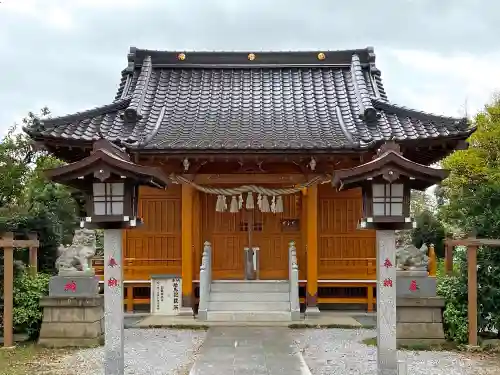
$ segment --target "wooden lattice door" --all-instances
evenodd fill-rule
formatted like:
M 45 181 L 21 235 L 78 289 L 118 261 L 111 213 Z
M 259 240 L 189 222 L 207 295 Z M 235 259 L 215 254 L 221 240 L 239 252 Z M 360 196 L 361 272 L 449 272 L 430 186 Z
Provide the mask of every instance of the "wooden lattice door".
M 202 194 L 201 198 L 202 218 L 202 240 L 211 242 L 212 246 L 212 276 L 214 280 L 227 279 L 244 279 L 244 249 L 248 244 L 248 225 L 244 219 L 245 210 L 236 213 L 224 212 L 215 212 L 217 196 L 212 194 Z
M 284 280 L 288 279 L 288 247 L 291 240 L 295 241 L 298 249 L 301 247 L 301 230 L 304 223 L 301 222 L 301 194 L 295 194 L 291 195 L 283 196 L 283 203 L 284 209 L 282 213 L 263 213 L 257 208 L 252 211 L 251 230 L 251 245 L 254 247 L 259 247 L 258 266 L 258 278 L 263 279 Z

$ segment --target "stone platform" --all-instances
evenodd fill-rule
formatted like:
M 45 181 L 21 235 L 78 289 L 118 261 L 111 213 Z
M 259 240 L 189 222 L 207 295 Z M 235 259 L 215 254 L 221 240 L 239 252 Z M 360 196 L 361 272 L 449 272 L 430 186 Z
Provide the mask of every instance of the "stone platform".
M 431 345 L 444 343 L 445 339 L 442 320 L 442 310 L 445 304 L 444 299 L 439 297 L 397 297 L 397 341 L 398 345 L 416 345 L 420 344 Z
M 272 327 L 311 328 L 309 327 L 342 328 L 354 328 L 373 327 L 373 325 L 364 325 L 357 320 L 354 314 L 325 311 L 318 316 L 304 318 L 299 321 L 291 321 L 287 322 L 281 321 L 268 322 L 262 321 L 257 322 L 247 321 L 248 322 L 234 321 L 223 322 L 217 321 L 201 321 L 195 318 L 188 316 L 172 316 L 148 315 L 137 321 L 128 327 L 135 328 L 195 328 L 203 328 L 227 326 L 242 327 L 246 326 L 263 327 L 263 326 Z M 364 317 L 371 317 L 375 322 L 373 314 L 359 313 Z M 131 314 L 126 319 L 131 319 L 135 314 Z M 371 319 L 362 319 L 366 321 Z
M 47 347 L 88 347 L 102 345 L 104 338 L 104 300 L 103 296 L 86 297 L 56 297 L 51 296 L 42 298 L 41 305 L 44 309 L 43 321 L 39 339 L 39 345 Z

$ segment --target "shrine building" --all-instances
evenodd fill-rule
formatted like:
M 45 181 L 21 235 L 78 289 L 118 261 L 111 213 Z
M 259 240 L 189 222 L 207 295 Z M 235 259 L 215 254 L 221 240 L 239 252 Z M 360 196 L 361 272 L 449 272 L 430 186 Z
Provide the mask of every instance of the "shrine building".
M 285 280 L 289 278 L 289 242 L 295 241 L 299 272 L 300 300 L 309 307 L 324 304 L 362 304 L 370 312 L 376 299 L 376 270 L 375 231 L 357 229 L 362 210 L 361 192 L 357 190 L 336 191 L 331 182 L 335 170 L 353 167 L 372 159 L 383 142 L 392 140 L 398 144 L 405 158 L 428 166 L 466 145 L 472 130 L 465 118 L 443 117 L 391 103 L 385 90 L 372 48 L 338 51 L 284 52 L 186 52 L 158 51 L 131 48 L 116 95 L 102 106 L 69 115 L 43 120 L 24 130 L 33 140 L 55 156 L 69 163 L 89 156 L 95 141 L 103 138 L 126 150 L 136 164 L 161 167 L 172 181 L 166 190 L 145 187 L 140 189 L 139 212 L 145 224 L 135 229 L 125 230 L 123 244 L 125 303 L 128 311 L 150 303 L 151 280 L 157 275 L 176 275 L 182 279 L 182 305 L 196 310 L 199 296 L 199 277 L 204 244 L 207 240 L 212 245 L 211 276 L 213 280 L 239 281 L 252 278 L 255 282 Z M 104 263 L 96 261 L 96 271 L 102 275 Z M 255 249 L 258 256 L 249 257 L 246 248 Z M 249 276 L 249 263 L 254 272 Z

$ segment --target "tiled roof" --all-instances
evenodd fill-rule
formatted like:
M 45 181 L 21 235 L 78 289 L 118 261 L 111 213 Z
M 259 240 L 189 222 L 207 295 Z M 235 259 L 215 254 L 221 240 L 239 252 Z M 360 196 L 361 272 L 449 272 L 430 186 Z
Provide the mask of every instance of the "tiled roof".
M 394 105 L 389 102 L 383 87 L 372 48 L 361 50 L 325 52 L 323 61 L 316 52 L 255 53 L 253 61 L 247 53 L 197 52 L 183 54 L 184 59 L 179 58 L 179 53 L 131 49 L 128 68 L 123 71 L 121 83 L 113 104 L 68 116 L 43 121 L 35 128 L 25 130 L 34 138 L 47 137 L 72 140 L 92 141 L 102 136 L 111 141 L 119 141 L 139 149 L 192 150 L 226 149 L 230 150 L 345 149 L 361 148 L 372 141 L 394 139 L 398 141 L 459 136 L 466 137 L 469 133 L 466 120 L 433 115 Z

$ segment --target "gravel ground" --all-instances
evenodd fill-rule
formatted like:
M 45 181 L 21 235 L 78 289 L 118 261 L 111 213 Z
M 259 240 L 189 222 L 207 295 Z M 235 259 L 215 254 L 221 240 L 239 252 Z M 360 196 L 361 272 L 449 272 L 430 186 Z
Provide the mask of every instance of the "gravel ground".
M 294 332 L 294 340 L 302 351 L 305 360 L 313 375 L 376 375 L 376 361 L 377 355 L 375 347 L 365 345 L 360 341 L 376 336 L 376 331 L 363 329 L 356 330 L 334 329 L 319 329 L 315 330 L 302 330 Z M 408 367 L 408 375 L 475 375 L 500 374 L 500 368 L 492 369 L 491 364 L 487 366 L 481 361 L 469 358 L 464 354 L 440 351 L 407 351 L 399 350 L 398 355 L 398 360 L 406 360 Z
M 146 330 L 138 329 L 126 329 L 125 334 L 125 375 L 183 375 L 188 373 L 199 347 L 205 338 L 206 332 L 199 330 L 194 331 L 184 330 L 150 329 Z M 102 346 L 98 348 L 81 350 L 61 360 L 56 368 L 47 369 L 46 374 L 84 375 L 104 375 L 103 363 L 104 351 Z

